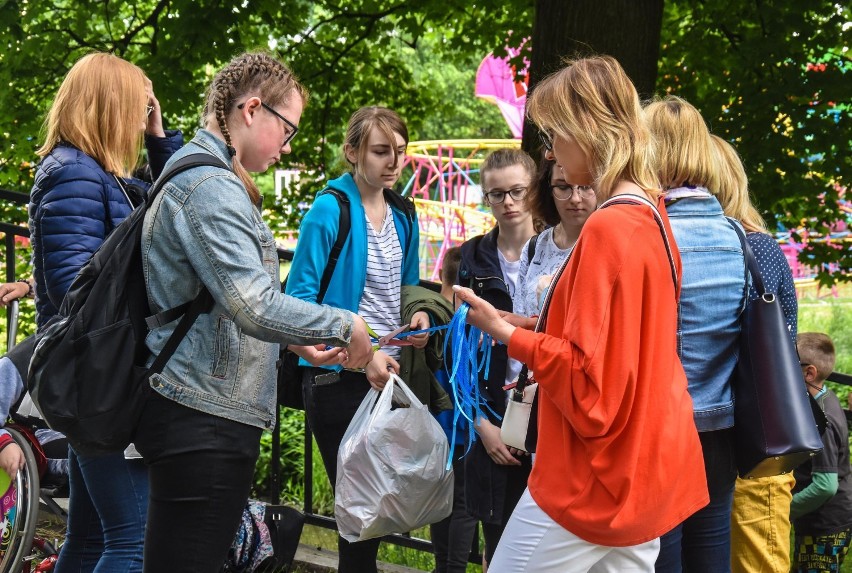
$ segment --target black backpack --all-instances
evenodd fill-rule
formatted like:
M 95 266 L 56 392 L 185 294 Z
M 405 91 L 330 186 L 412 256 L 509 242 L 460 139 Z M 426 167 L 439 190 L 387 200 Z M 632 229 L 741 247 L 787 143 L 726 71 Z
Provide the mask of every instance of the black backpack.
M 87 264 L 81 269 L 65 296 L 59 311 L 38 334 L 36 347 L 29 365 L 28 386 L 32 399 L 50 427 L 64 434 L 75 451 L 89 455 L 123 451 L 130 443 L 150 389 L 148 382 L 150 376 L 161 371 L 199 315 L 210 310 L 213 300 L 208 290 L 204 287 L 194 300 L 152 316 L 148 303 L 142 264 L 141 241 L 145 214 L 166 182 L 178 173 L 199 166 L 212 166 L 230 170 L 228 166 L 217 158 L 204 152 L 182 157 L 164 172 L 150 191 L 144 204 L 137 208 L 112 231 Z M 144 342 L 149 329 L 169 323 L 183 316 L 151 368 L 145 366 L 150 354 Z

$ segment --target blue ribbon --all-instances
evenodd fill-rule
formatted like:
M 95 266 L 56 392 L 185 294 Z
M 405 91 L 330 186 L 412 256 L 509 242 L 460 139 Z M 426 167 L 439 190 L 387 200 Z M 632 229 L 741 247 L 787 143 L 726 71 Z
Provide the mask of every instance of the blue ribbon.
M 447 329 L 450 325 L 440 325 L 421 330 L 409 331 L 403 332 L 398 334 L 393 337 L 395 339 L 401 339 L 405 338 L 409 336 L 416 335 L 424 333 L 431 333 Z M 377 344 L 380 338 L 371 337 L 372 344 Z
M 500 419 L 499 415 L 491 408 L 481 394 L 478 373 L 484 370 L 486 380 L 489 374 L 492 344 L 492 336 L 467 323 L 467 315 L 470 308 L 469 304 L 462 303 L 448 324 L 449 332 L 444 341 L 445 368 L 448 373 L 455 406 L 452 437 L 450 444 L 447 468 L 451 470 L 459 417 L 464 416 L 469 422 L 464 456 L 468 453 L 476 437 L 474 426 L 475 421 L 484 416 L 483 407 Z

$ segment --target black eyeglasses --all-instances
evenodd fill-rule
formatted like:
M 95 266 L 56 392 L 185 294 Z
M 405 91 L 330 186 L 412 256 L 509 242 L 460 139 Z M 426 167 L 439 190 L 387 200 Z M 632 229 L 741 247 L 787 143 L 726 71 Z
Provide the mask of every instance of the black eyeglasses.
M 290 131 L 282 144 L 283 147 L 290 143 L 296 135 L 299 128 L 285 117 L 273 109 L 272 107 L 261 101 L 261 106 L 268 111 L 284 122 Z M 237 109 L 243 109 L 245 102 L 237 105 Z
M 553 151 L 553 140 L 552 136 L 544 131 L 542 130 L 538 133 L 541 143 L 547 151 Z
M 584 185 L 574 185 L 566 183 L 561 183 L 556 185 L 552 185 L 551 188 L 554 199 L 561 200 L 561 201 L 570 200 L 576 192 L 580 198 L 591 198 L 595 196 L 595 191 L 592 186 Z
M 517 187 L 504 191 L 490 191 L 484 194 L 488 204 L 495 205 L 503 203 L 507 194 L 515 201 L 521 201 L 524 197 L 528 189 L 521 187 Z

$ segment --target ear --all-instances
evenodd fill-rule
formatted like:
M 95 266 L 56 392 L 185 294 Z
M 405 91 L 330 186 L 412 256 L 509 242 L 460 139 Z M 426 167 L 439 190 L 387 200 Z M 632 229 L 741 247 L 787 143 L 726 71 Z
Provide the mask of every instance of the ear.
M 350 144 L 346 142 L 343 149 L 345 158 L 353 167 L 357 166 L 358 158 L 357 149 Z
M 247 126 L 253 124 L 255 112 L 258 112 L 261 106 L 261 100 L 256 96 L 252 96 L 245 101 L 242 108 L 242 109 L 237 110 L 241 112 L 241 117 Z
M 817 370 L 815 366 L 811 365 L 807 365 L 803 370 L 803 374 L 806 382 L 811 383 L 815 383 L 817 375 Z

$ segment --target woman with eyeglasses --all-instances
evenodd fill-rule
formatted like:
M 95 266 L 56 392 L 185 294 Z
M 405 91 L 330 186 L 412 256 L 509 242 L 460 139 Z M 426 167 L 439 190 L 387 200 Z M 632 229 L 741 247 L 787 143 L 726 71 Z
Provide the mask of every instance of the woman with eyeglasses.
M 485 201 L 490 207 L 497 224 L 489 233 L 467 240 L 461 247 L 461 259 L 457 284 L 471 288 L 501 311 L 511 312 L 519 292 L 521 261 L 525 247 L 536 231 L 526 197 L 536 171 L 533 159 L 522 150 L 505 148 L 492 151 L 484 160 L 479 170 Z M 530 469 L 530 458 L 510 451 L 500 437 L 501 420 L 506 408 L 506 393 L 503 388 L 507 381 L 511 382 L 520 370 L 521 364 L 508 359 L 505 346 L 494 346 L 492 350 L 488 379 L 481 371 L 479 380 L 481 394 L 490 407 L 482 409 L 487 415 L 474 425 L 478 438 L 465 458 L 465 485 L 467 512 L 482 522 L 485 540 L 484 561 L 489 563 L 510 515 L 525 488 Z
M 567 182 L 561 168 L 556 165 L 550 148 L 545 147 L 545 154 L 540 164 L 536 182 L 532 188 L 528 203 L 534 217 L 550 226 L 531 240 L 536 242 L 533 259 L 528 258 L 529 249 L 524 250 L 521 257 L 519 294 L 514 305 L 515 324 L 530 329 L 534 328 L 541 305 L 552 278 L 576 242 L 587 219 L 596 208 L 597 202 L 594 188 L 590 185 L 580 185 Z
M 144 554 L 145 573 L 212 573 L 221 571 L 251 489 L 262 431 L 276 426 L 276 361 L 282 344 L 309 345 L 305 353 L 312 361 L 362 367 L 373 354 L 365 323 L 347 310 L 312 304 L 281 293 L 279 261 L 274 236 L 261 216 L 261 193 L 250 172 L 264 172 L 292 151 L 291 144 L 309 94 L 286 65 L 266 52 L 246 52 L 235 57 L 215 74 L 207 91 L 202 119 L 205 124 L 174 160 L 197 154 L 209 155 L 221 164 L 196 166 L 174 176 L 151 203 L 143 222 L 142 259 L 149 304 L 155 313 L 193 300 L 204 287 L 214 302 L 209 311 L 199 315 L 161 373 L 151 377 L 149 394 L 136 433 L 136 443 L 149 469 L 151 491 Z M 151 331 L 145 340 L 152 356 L 160 353 L 179 323 L 175 320 Z
M 636 89 L 615 58 L 604 56 L 577 60 L 538 83 L 527 102 L 529 117 L 549 138 L 557 165 L 561 167 L 568 183 L 593 186 L 602 205 L 587 220 L 570 256 L 557 273 L 542 311 L 543 329 L 536 333 L 504 321 L 497 310 L 470 290 L 455 286 L 457 296 L 469 304 L 468 321 L 506 345 L 510 356 L 526 363 L 535 374 L 539 395 L 537 452 L 528 486 L 513 512 L 493 559 L 493 570 L 503 572 L 653 572 L 660 544 L 659 537 L 706 504 L 708 498 L 700 447 L 684 372 L 677 355 L 677 297 L 680 280 L 680 260 L 662 204 L 652 138 L 645 123 Z
M 38 153 L 42 158 L 37 169 L 29 207 L 36 299 L 37 323 L 40 330 L 55 316 L 75 276 L 116 226 L 124 220 L 141 200 L 128 184 L 145 189 L 148 184 L 130 177 L 144 140 L 154 177 L 159 175 L 170 156 L 182 146 L 182 135 L 176 131 L 164 131 L 160 109 L 150 81 L 140 68 L 112 54 L 92 53 L 76 62 L 64 79 L 45 120 L 45 140 Z M 61 573 L 88 571 L 142 571 L 142 548 L 148 501 L 147 470 L 132 446 L 125 455 L 86 456 L 69 449 L 69 516 L 67 534 L 55 570 Z

